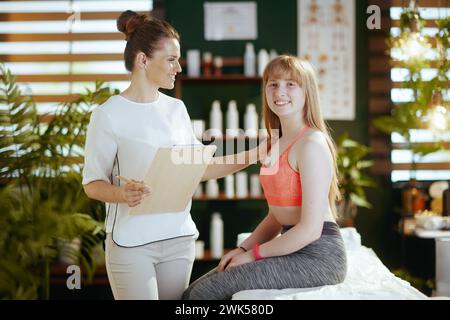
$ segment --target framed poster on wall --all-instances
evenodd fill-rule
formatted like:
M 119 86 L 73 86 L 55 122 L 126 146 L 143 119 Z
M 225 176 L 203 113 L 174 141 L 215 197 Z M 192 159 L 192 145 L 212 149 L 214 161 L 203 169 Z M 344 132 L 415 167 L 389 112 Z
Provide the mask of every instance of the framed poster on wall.
M 312 63 L 317 74 L 323 115 L 328 120 L 355 120 L 355 0 L 297 0 L 298 48 L 297 53 L 299 57 L 306 59 Z
M 211 41 L 234 40 L 255 40 L 257 37 L 257 6 L 255 1 L 244 1 L 240 2 L 204 2 L 204 32 L 205 40 Z

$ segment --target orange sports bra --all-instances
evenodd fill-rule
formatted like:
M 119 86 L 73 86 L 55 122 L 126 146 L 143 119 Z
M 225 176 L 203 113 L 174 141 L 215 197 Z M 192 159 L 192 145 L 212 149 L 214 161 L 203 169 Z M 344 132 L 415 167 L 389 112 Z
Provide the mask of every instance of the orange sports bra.
M 282 154 L 279 157 L 275 164 L 269 167 L 261 166 L 259 178 L 266 198 L 269 205 L 278 206 L 302 206 L 302 191 L 300 173 L 294 170 L 289 163 L 288 158 L 289 151 L 294 143 L 299 139 L 308 127 L 309 126 L 304 126 Z

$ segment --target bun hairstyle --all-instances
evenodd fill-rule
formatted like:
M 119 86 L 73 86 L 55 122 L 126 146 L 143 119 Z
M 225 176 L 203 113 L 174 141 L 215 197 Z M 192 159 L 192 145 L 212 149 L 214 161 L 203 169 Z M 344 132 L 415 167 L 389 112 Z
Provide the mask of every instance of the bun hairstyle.
M 128 10 L 121 13 L 117 20 L 117 29 L 121 32 L 125 34 L 127 43 L 125 48 L 124 55 L 125 66 L 127 70 L 131 72 L 133 70 L 135 57 L 140 52 L 142 52 L 150 58 L 152 58 L 154 51 L 159 49 L 160 40 L 166 38 L 170 39 L 173 38 L 179 41 L 179 34 L 170 24 L 164 21 L 149 17 L 147 14 L 139 14 L 130 10 Z
M 126 38 L 127 42 L 138 26 L 140 24 L 148 20 L 148 17 L 144 14 L 137 14 L 136 12 L 129 10 L 127 10 L 121 14 L 117 20 L 117 27 L 119 31 L 125 34 Z

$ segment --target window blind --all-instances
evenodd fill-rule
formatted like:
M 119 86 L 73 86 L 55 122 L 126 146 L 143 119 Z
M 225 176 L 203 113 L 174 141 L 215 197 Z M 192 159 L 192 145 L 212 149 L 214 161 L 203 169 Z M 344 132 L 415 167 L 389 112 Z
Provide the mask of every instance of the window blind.
M 111 88 L 126 89 L 129 77 L 123 62 L 123 52 L 126 44 L 123 34 L 117 31 L 116 18 L 125 10 L 131 10 L 141 13 L 150 12 L 155 16 L 154 1 L 148 0 L 121 1 L 115 0 L 82 1 L 0 1 L 0 60 L 16 75 L 19 86 L 24 94 L 32 96 L 37 105 L 39 113 L 51 113 L 56 107 L 58 103 L 75 99 L 78 93 L 84 92 L 85 88 L 94 89 L 95 80 L 105 80 Z
M 402 104 L 413 100 L 412 90 L 404 87 L 403 82 L 409 71 L 404 66 L 404 59 L 396 49 L 388 49 L 386 42 L 390 34 L 395 36 L 400 34 L 400 16 L 404 7 L 408 7 L 409 1 L 403 0 L 391 0 L 389 1 L 368 1 L 372 4 L 380 5 L 382 14 L 382 29 L 375 32 L 369 31 L 368 43 L 369 53 L 369 109 L 370 121 L 381 115 L 389 115 L 393 104 Z M 399 134 L 393 133 L 388 139 L 370 124 L 370 144 L 375 158 L 374 173 L 390 176 L 392 182 L 408 181 L 412 176 L 418 180 L 429 181 L 450 179 L 450 132 L 437 133 L 426 129 L 410 129 L 411 142 L 419 144 L 430 144 L 437 141 L 444 141 L 444 150 L 433 153 L 420 158 L 413 159 L 413 153 L 409 148 L 408 144 Z M 425 19 L 425 26 L 421 33 L 425 35 L 435 35 L 437 31 L 435 20 L 450 16 L 450 10 L 449 1 L 441 0 L 420 0 L 418 4 L 421 17 Z M 437 54 L 435 41 L 431 41 L 432 48 L 426 55 L 427 60 L 431 61 L 429 68 L 420 71 L 424 81 L 428 81 L 436 75 L 438 63 L 436 60 Z M 448 89 L 443 91 L 444 101 L 450 101 L 450 93 Z M 411 171 L 413 160 L 416 168 L 415 172 Z M 449 50 L 446 57 L 450 57 Z

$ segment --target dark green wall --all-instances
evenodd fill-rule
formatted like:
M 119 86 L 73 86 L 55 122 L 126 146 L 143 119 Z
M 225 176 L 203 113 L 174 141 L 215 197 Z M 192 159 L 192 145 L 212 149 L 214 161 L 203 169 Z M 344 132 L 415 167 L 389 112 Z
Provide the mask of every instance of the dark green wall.
M 239 56 L 243 55 L 246 41 L 207 41 L 204 39 L 203 6 L 204 1 L 200 0 L 189 1 L 181 0 L 166 0 L 166 18 L 179 32 L 181 36 L 182 48 L 182 54 L 188 49 L 198 48 L 210 51 L 215 55 L 234 56 Z M 296 0 L 283 1 L 281 6 L 279 1 L 269 1 L 256 1 L 257 5 L 258 23 L 258 38 L 253 42 L 256 50 L 263 47 L 268 49 L 275 48 L 279 52 L 296 53 L 297 43 L 296 14 Z M 210 2 L 222 2 L 220 1 L 207 1 Z
M 369 200 L 375 205 L 372 210 L 360 209 L 355 224 L 362 237 L 363 244 L 373 249 L 387 265 L 396 260 L 395 247 L 395 235 L 392 231 L 392 199 L 391 185 L 388 180 L 378 178 L 379 188 L 368 192 Z M 182 57 L 189 48 L 210 51 L 213 55 L 232 56 L 243 56 L 246 41 L 205 41 L 203 26 L 203 1 L 165 0 L 166 18 L 181 34 Z M 279 53 L 289 53 L 296 54 L 297 42 L 297 0 L 277 1 L 257 0 L 258 22 L 258 38 L 253 42 L 257 52 L 260 48 L 275 49 Z M 356 6 L 356 119 L 352 121 L 329 121 L 334 138 L 347 130 L 355 140 L 368 145 L 368 122 L 367 79 L 368 75 L 367 62 L 367 33 L 371 32 L 366 27 L 366 1 L 358 0 Z M 260 102 L 260 88 L 255 84 L 186 84 L 183 88 L 183 97 L 192 118 L 208 119 L 211 103 L 215 99 L 222 101 L 222 110 L 225 110 L 226 104 L 231 99 L 237 99 L 242 124 L 244 108 L 247 102 Z M 192 212 L 203 238 L 207 241 L 209 229 L 209 213 L 215 210 L 223 212 L 227 236 L 226 245 L 233 245 L 236 233 L 246 231 L 257 223 L 258 219 L 265 215 L 266 205 L 256 202 L 211 202 L 194 204 Z

